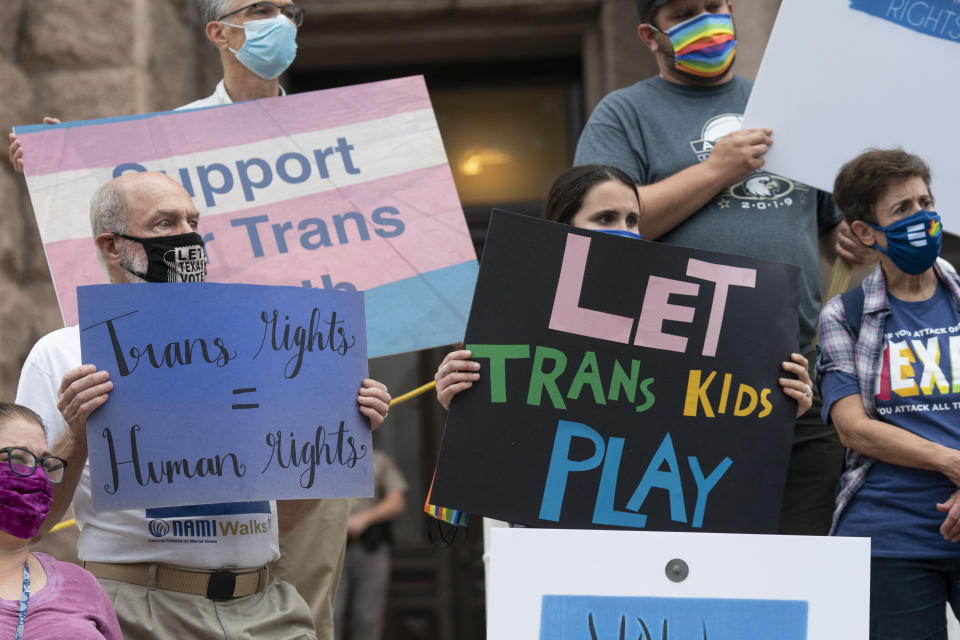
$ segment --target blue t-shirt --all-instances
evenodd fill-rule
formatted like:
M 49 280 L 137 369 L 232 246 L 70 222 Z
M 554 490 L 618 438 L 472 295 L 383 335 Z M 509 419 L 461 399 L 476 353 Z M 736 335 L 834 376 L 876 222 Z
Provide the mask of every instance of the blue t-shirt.
M 885 325 L 882 363 L 878 386 L 874 391 L 881 419 L 929 440 L 953 448 L 960 448 L 960 316 L 945 287 L 939 284 L 934 296 L 922 302 L 908 302 L 889 297 L 891 312 Z M 958 488 L 942 473 L 899 466 L 877 461 L 869 472 L 864 486 L 853 498 L 838 524 L 836 535 L 871 537 L 872 556 L 894 558 L 932 558 L 960 556 L 960 544 L 947 541 L 938 532 L 946 514 L 938 511 L 936 505 L 947 500 Z M 832 371 L 823 378 L 824 398 L 833 398 L 835 390 L 856 383 L 856 377 Z

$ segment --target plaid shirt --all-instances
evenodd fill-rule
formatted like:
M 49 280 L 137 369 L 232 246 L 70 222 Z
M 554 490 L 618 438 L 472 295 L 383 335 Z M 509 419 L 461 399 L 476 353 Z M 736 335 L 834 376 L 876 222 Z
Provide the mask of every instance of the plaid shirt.
M 816 381 L 819 387 L 824 373 L 834 371 L 854 376 L 858 379 L 860 393 L 866 414 L 872 419 L 881 420 L 876 405 L 884 343 L 883 337 L 886 320 L 891 314 L 882 270 L 879 264 L 861 285 L 864 292 L 863 313 L 862 318 L 846 318 L 841 296 L 836 296 L 825 305 L 820 316 L 820 333 L 816 371 Z M 841 515 L 855 494 L 865 484 L 868 473 L 876 460 L 846 448 L 830 533 L 834 534 Z M 955 305 L 960 311 L 960 277 L 947 261 L 938 258 L 934 266 L 935 273 L 948 289 Z M 829 405 L 823 404 L 823 420 L 830 424 Z M 859 336 L 855 340 L 851 322 L 860 322 Z

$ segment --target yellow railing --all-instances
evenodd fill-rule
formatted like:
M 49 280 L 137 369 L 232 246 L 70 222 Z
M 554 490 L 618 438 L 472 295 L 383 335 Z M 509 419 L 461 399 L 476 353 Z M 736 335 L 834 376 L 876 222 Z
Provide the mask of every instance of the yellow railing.
M 435 388 L 436 386 L 436 381 L 432 381 L 404 394 L 392 399 L 390 403 L 390 407 L 397 405 L 417 397 Z

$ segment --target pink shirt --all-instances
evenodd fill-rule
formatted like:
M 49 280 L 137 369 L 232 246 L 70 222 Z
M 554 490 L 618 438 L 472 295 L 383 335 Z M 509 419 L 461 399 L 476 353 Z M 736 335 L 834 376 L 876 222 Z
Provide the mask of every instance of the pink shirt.
M 24 629 L 24 638 L 32 640 L 58 639 L 69 638 L 73 640 L 123 640 L 116 615 L 108 598 L 93 575 L 77 565 L 58 561 L 48 554 L 34 553 L 47 574 L 47 583 L 40 591 L 31 594 Z M 0 599 L 0 638 L 11 638 L 15 636 L 20 600 L 15 601 Z

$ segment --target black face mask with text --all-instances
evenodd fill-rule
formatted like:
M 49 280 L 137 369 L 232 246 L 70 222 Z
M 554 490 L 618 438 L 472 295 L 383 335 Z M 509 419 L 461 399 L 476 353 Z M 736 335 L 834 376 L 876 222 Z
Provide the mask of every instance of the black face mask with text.
M 160 283 L 177 282 L 204 282 L 206 275 L 206 259 L 203 239 L 197 232 L 176 235 L 140 238 L 118 233 L 114 235 L 140 244 L 144 247 L 148 261 L 147 272 L 143 273 L 135 270 L 128 265 L 120 263 L 122 267 L 132 274 L 148 282 Z

